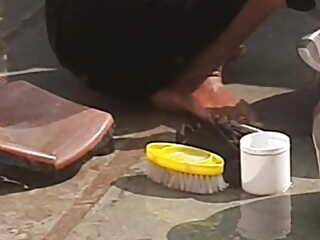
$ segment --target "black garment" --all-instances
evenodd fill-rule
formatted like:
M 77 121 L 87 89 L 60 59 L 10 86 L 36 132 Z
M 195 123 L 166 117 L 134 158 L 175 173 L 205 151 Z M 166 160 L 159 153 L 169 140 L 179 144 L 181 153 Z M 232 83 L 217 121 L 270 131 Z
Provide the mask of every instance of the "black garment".
M 94 0 L 90 1 L 84 0 L 46 0 L 48 33 L 51 44 L 62 65 L 77 73 L 84 73 L 89 75 L 90 85 L 109 94 L 128 96 L 133 95 L 143 97 L 167 85 L 188 65 L 188 61 L 224 30 L 231 20 L 240 10 L 246 0 L 219 1 L 207 0 Z
M 182 71 L 188 67 L 189 61 L 218 36 L 222 32 L 241 9 L 246 0 L 225 0 L 219 1 L 209 0 L 73 0 L 47 0 L 46 3 L 49 40 L 62 65 L 74 72 L 88 75 L 90 86 L 110 94 L 126 96 L 144 97 L 169 84 Z M 288 0 L 289 6 L 298 7 L 301 2 L 305 3 L 310 0 Z
M 287 0 L 287 5 L 290 9 L 291 8 L 301 11 L 308 11 L 313 9 L 314 7 L 315 9 L 316 4 L 315 0 Z

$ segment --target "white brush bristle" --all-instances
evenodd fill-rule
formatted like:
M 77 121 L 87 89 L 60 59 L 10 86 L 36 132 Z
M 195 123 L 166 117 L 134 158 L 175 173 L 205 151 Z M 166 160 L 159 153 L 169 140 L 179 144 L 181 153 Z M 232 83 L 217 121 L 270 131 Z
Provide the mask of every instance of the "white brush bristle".
M 222 175 L 218 176 L 205 176 L 188 174 L 180 172 L 173 171 L 156 165 L 151 162 L 147 161 L 148 163 L 146 167 L 146 173 L 149 178 L 153 181 L 157 183 L 162 184 L 170 188 L 175 189 L 182 191 L 201 194 L 213 194 L 213 193 L 225 190 L 229 185 L 224 180 Z

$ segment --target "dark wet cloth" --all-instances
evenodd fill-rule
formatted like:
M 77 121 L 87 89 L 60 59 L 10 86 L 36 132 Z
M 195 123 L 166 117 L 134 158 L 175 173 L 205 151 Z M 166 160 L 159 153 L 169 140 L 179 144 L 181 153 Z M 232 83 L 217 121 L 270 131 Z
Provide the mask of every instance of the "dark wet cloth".
M 132 95 L 142 97 L 168 85 L 182 71 L 188 67 L 189 61 L 218 36 L 222 32 L 241 9 L 246 0 L 225 0 L 221 1 L 209 0 L 94 0 L 90 1 L 84 0 L 46 0 L 49 39 L 54 50 L 59 59 L 64 66 L 77 73 L 88 74 L 90 85 L 109 94 L 128 96 Z M 292 7 L 297 1 L 303 2 L 308 0 L 289 0 Z

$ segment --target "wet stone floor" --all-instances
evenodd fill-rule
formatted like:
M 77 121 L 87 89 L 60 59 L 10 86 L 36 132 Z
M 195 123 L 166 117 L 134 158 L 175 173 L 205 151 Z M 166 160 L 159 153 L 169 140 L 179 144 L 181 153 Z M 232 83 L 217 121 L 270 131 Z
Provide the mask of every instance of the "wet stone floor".
M 114 116 L 117 124 L 116 134 L 116 152 L 108 156 L 95 157 L 85 164 L 76 175 L 65 181 L 57 183 L 46 177 L 24 170 L 0 165 L 0 239 L 21 240 L 65 240 L 184 240 L 243 239 L 258 240 L 289 239 L 319 239 L 320 220 L 318 203 L 320 188 L 318 169 L 311 137 L 312 111 L 320 95 L 314 89 L 315 73 L 304 65 L 298 57 L 295 50 L 296 41 L 319 26 L 319 19 L 316 12 L 312 16 L 288 10 L 281 10 L 263 25 L 247 43 L 249 52 L 234 65 L 230 66 L 226 73 L 228 85 L 236 94 L 252 103 L 254 108 L 267 129 L 283 131 L 292 136 L 292 166 L 293 186 L 286 195 L 267 197 L 256 197 L 245 193 L 239 188 L 230 188 L 223 192 L 208 196 L 202 196 L 174 191 L 151 182 L 138 170 L 145 158 L 143 148 L 146 142 L 159 140 L 170 141 L 175 139 L 175 130 L 180 124 L 180 118 L 171 114 L 156 111 L 147 106 L 134 106 L 102 96 L 85 87 L 83 83 L 66 70 L 62 69 L 51 50 L 48 43 L 43 11 L 44 0 L 0 0 L 0 27 L 1 45 L 8 56 L 8 62 L 1 62 L 1 70 L 13 71 L 36 67 L 51 67 L 58 68 L 56 72 L 28 75 L 10 78 L 11 81 L 24 80 L 56 94 L 80 103 L 111 112 Z
M 276 239 L 284 239 L 288 240 L 295 239 L 316 239 L 320 232 L 318 221 L 320 217 L 320 211 L 318 208 L 320 194 L 306 194 L 304 195 L 288 196 L 275 197 L 275 198 L 244 204 L 238 207 L 234 207 L 215 214 L 204 220 L 187 222 L 176 226 L 169 231 L 167 236 L 168 240 L 189 240 L 212 239 L 248 240 L 253 239 L 265 240 Z

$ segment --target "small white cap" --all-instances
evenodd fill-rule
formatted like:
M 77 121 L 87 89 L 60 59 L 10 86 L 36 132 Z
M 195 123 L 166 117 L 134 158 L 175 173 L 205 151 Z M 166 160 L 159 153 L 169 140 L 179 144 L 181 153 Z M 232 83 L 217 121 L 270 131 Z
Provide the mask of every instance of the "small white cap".
M 252 133 L 245 136 L 240 140 L 240 147 L 241 151 L 246 152 L 250 154 L 257 155 L 273 155 L 281 153 L 290 149 L 290 137 L 282 133 L 276 132 L 258 132 L 256 133 Z

